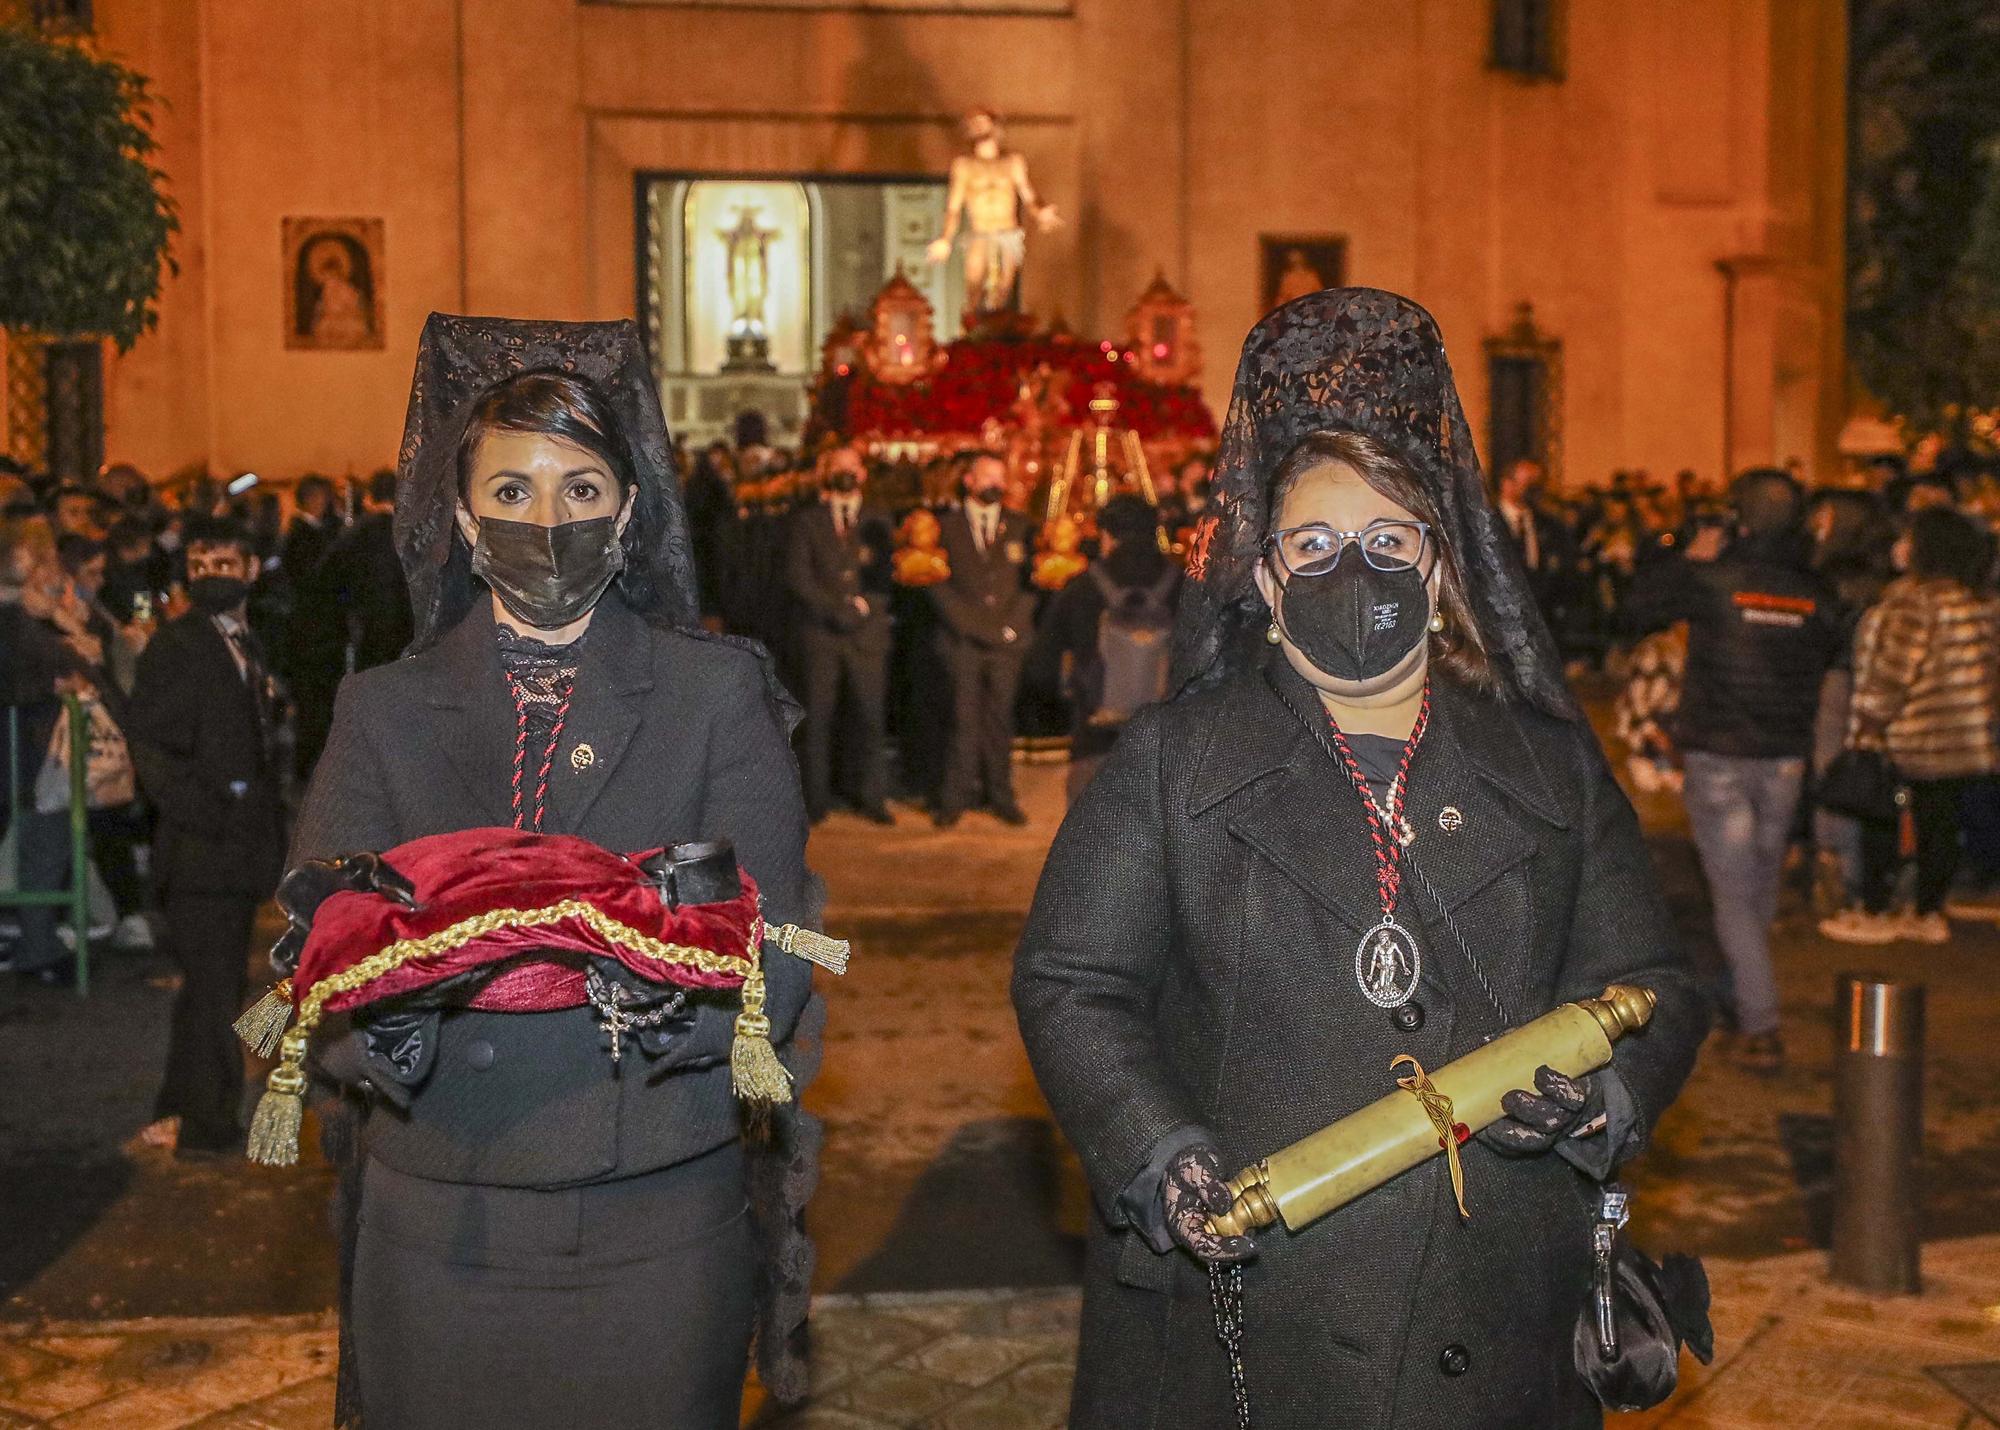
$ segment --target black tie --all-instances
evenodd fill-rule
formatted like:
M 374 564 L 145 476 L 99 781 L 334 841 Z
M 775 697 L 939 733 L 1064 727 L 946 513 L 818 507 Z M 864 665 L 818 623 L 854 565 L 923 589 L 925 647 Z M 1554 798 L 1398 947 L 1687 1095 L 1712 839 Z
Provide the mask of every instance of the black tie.
M 241 660 L 243 678 L 253 698 L 261 734 L 268 739 L 272 724 L 269 706 L 269 682 L 260 641 L 246 625 L 225 627 L 225 633 L 232 647 Z

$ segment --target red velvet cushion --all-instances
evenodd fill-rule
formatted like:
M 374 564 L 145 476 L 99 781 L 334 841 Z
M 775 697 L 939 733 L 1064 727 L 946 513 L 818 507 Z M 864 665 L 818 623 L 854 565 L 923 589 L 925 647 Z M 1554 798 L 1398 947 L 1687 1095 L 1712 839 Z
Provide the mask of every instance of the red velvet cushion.
M 412 912 L 381 895 L 344 892 L 329 897 L 318 910 L 293 983 L 295 1000 L 302 1009 L 317 984 L 331 977 L 338 985 L 320 1000 L 328 1012 L 349 1009 L 424 988 L 478 966 L 517 960 L 480 989 L 471 1006 L 498 1011 L 541 1011 L 581 1005 L 585 1000 L 584 974 L 576 965 L 534 956 L 549 951 L 614 958 L 644 980 L 690 988 L 733 990 L 740 987 L 759 955 L 762 932 L 754 881 L 744 872 L 739 899 L 669 911 L 637 863 L 656 850 L 622 857 L 575 836 L 540 835 L 502 828 L 483 828 L 425 837 L 382 852 L 385 860 L 414 884 L 420 907 Z M 412 942 L 436 937 L 433 947 L 418 949 Z

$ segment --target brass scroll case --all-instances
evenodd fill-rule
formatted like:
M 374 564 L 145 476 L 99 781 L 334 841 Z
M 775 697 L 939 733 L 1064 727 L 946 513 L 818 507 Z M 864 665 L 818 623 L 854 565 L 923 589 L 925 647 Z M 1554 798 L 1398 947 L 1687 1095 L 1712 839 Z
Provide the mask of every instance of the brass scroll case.
M 1234 1199 L 1231 1210 L 1210 1220 L 1211 1228 L 1220 1235 L 1247 1235 L 1281 1220 L 1294 1231 L 1442 1152 L 1436 1133 L 1416 1100 L 1399 1088 L 1345 1118 L 1243 1169 L 1227 1183 Z M 1631 985 L 1611 985 L 1600 996 L 1565 1005 L 1486 1044 L 1431 1074 L 1437 1088 L 1450 1097 L 1458 1120 L 1475 1133 L 1503 1116 L 1499 1098 L 1508 1090 L 1532 1086 L 1536 1069 L 1545 1064 L 1576 1078 L 1610 1063 L 1612 1043 L 1649 1023 L 1657 1001 L 1651 990 Z

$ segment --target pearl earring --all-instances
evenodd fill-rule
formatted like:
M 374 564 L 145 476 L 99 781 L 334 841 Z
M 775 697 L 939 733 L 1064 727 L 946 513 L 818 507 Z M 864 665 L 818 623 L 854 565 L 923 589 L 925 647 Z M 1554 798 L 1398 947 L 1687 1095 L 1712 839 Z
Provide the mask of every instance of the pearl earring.
M 1440 633 L 1444 630 L 1445 622 L 1441 612 L 1434 612 L 1428 624 L 1428 629 L 1433 633 Z
M 1267 628 L 1265 639 L 1270 645 L 1278 645 L 1282 638 L 1281 631 L 1274 620 Z

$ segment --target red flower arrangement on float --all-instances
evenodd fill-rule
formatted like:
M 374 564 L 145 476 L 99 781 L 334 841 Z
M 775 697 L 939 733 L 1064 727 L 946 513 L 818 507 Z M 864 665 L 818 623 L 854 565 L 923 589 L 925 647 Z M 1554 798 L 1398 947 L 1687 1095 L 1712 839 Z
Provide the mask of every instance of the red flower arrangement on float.
M 1216 436 L 1214 419 L 1195 387 L 1158 385 L 1137 375 L 1135 354 L 1109 342 L 1094 346 L 1057 334 L 1025 338 L 962 338 L 946 346 L 946 362 L 933 377 L 895 386 L 875 381 L 864 364 L 823 373 L 815 396 L 820 425 L 848 436 L 899 438 L 978 432 L 988 419 L 1008 420 L 1017 404 L 1023 379 L 1046 365 L 1073 413 L 1085 412 L 1098 384 L 1109 381 L 1119 402 L 1119 425 L 1133 428 L 1144 442 L 1175 438 L 1199 444 Z

